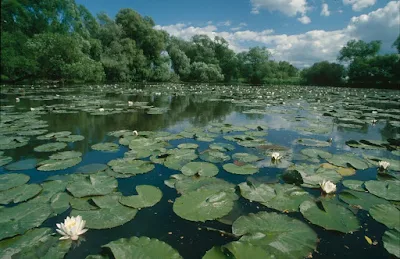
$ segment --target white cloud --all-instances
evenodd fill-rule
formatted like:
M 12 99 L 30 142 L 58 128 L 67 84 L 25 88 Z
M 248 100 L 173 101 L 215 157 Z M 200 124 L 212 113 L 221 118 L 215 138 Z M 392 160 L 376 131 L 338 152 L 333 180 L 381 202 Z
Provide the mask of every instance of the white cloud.
M 323 3 L 322 6 L 320 15 L 323 16 L 330 16 L 330 13 L 329 8 L 327 3 Z
M 226 21 L 218 23 L 218 26 L 230 26 L 231 25 L 231 21 L 229 20 Z
M 376 0 L 343 0 L 343 4 L 348 5 L 352 5 L 353 12 L 354 11 L 360 11 L 365 8 L 372 6 L 376 3 Z
M 307 24 L 311 23 L 311 20 L 308 16 L 304 15 L 301 17 L 297 19 L 303 24 Z
M 335 61 L 339 51 L 350 39 L 360 39 L 365 41 L 378 40 L 383 41 L 383 51 L 394 51 L 390 47 L 398 35 L 400 20 L 400 15 L 398 11 L 400 7 L 400 1 L 391 1 L 383 8 L 378 9 L 372 12 L 355 17 L 351 19 L 346 27 L 340 30 L 331 31 L 317 30 L 310 31 L 300 34 L 287 35 L 285 34 L 274 34 L 274 30 L 270 29 L 259 31 L 246 30 L 232 31 L 219 31 L 217 27 L 213 25 L 201 27 L 195 27 L 183 24 L 179 24 L 164 26 L 157 25 L 155 28 L 165 30 L 173 35 L 187 40 L 196 34 L 205 34 L 212 38 L 219 36 L 223 37 L 229 42 L 231 49 L 237 52 L 245 50 L 252 45 L 266 46 L 272 53 L 275 60 L 286 60 L 299 67 L 309 66 L 316 62 L 324 60 Z
M 270 11 L 278 11 L 283 13 L 288 16 L 294 16 L 298 14 L 305 14 L 307 9 L 307 4 L 306 0 L 251 0 L 252 8 L 253 6 L 252 13 L 257 14 L 258 14 L 260 9 L 267 9 Z

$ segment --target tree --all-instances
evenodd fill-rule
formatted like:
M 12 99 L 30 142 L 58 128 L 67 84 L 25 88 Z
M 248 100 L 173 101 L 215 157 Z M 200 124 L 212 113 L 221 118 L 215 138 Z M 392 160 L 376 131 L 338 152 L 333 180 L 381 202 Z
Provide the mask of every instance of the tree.
M 400 54 L 400 33 L 397 38 L 394 42 L 392 46 L 392 47 L 396 48 L 398 53 Z
M 248 82 L 255 84 L 259 84 L 263 82 L 264 77 L 266 77 L 268 73 L 269 59 L 271 55 L 269 51 L 264 47 L 255 47 L 250 49 L 248 52 L 243 52 L 238 55 L 240 66 L 241 75 L 246 78 L 247 78 Z
M 182 80 L 186 80 L 188 77 L 190 73 L 190 60 L 183 51 L 174 46 L 169 48 L 168 53 L 171 59 L 172 65 L 172 67 L 174 71 Z
M 312 85 L 331 86 L 335 86 L 342 85 L 345 74 L 345 70 L 343 66 L 339 64 L 334 63 L 330 63 L 327 61 L 318 62 L 313 64 L 310 68 L 302 69 L 301 76 L 305 84 Z
M 195 81 L 202 82 L 212 82 L 221 81 L 225 78 L 224 77 L 219 66 L 214 64 L 207 64 L 203 62 L 195 62 L 191 64 L 191 68 L 190 79 Z
M 338 58 L 339 61 L 351 62 L 357 58 L 366 58 L 376 56 L 380 50 L 381 46 L 381 41 L 372 41 L 368 43 L 365 42 L 361 40 L 355 41 L 357 40 L 352 40 L 348 42 L 347 42 L 346 46 L 343 47 L 340 51 Z

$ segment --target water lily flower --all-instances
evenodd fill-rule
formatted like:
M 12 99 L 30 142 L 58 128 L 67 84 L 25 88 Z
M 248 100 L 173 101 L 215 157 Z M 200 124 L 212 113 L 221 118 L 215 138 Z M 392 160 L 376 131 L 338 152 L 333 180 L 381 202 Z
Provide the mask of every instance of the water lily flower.
M 376 124 L 377 122 L 376 118 L 375 120 L 374 118 L 371 122 L 373 123 L 371 124 Z
M 336 186 L 333 182 L 329 181 L 322 180 L 324 181 L 321 183 L 320 184 L 321 189 L 326 193 L 329 194 L 335 192 L 336 192 Z
M 386 170 L 390 165 L 390 163 L 386 161 L 379 161 L 379 163 L 378 163 L 381 170 Z
M 271 154 L 272 160 L 276 160 L 275 161 L 280 159 L 283 157 L 278 153 L 280 152 L 274 152 Z
M 30 108 L 31 111 L 35 111 L 35 108 Z
M 74 240 L 78 240 L 79 236 L 80 235 L 84 234 L 88 229 L 84 229 L 86 222 L 86 221 L 81 219 L 83 218 L 79 215 L 76 217 L 69 217 L 69 216 L 65 219 L 63 223 L 56 224 L 56 225 L 58 229 L 56 229 L 57 232 L 63 236 L 59 239 L 61 240 L 68 239 Z
M 133 133 L 133 135 L 138 136 L 138 131 L 134 130 Z
M 17 97 L 16 100 L 16 102 L 20 102 L 20 98 Z
M 133 102 L 132 101 L 128 101 L 128 105 L 131 106 L 133 105 Z
M 105 111 L 104 108 L 99 108 L 100 113 L 101 112 L 104 112 Z

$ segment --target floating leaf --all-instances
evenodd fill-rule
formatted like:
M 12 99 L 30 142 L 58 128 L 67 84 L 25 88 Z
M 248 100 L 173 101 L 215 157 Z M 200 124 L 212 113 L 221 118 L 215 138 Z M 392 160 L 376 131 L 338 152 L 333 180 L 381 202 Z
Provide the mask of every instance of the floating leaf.
M 224 191 L 217 191 L 208 189 L 204 189 L 186 193 L 180 197 L 175 200 L 173 207 L 175 213 L 182 218 L 192 221 L 199 221 L 204 222 L 208 220 L 213 220 L 222 217 L 226 215 L 232 210 L 233 206 L 233 201 L 232 196 L 228 193 Z
M 77 157 L 73 158 L 60 160 L 55 160 L 51 159 L 40 162 L 38 167 L 37 170 L 42 171 L 52 171 L 63 170 L 67 168 L 72 167 L 80 163 L 83 160 L 79 157 Z
M 249 215 L 239 217 L 233 224 L 232 229 L 232 233 L 243 237 L 239 240 L 243 242 L 248 242 L 254 245 L 261 247 L 270 254 L 277 258 L 301 258 L 305 257 L 315 249 L 317 242 L 317 234 L 306 224 L 296 219 L 291 218 L 285 215 L 274 213 L 260 212 L 255 214 L 250 213 Z
M 125 159 L 121 159 L 111 160 L 107 165 L 111 166 L 112 170 L 116 172 L 116 173 L 133 175 L 142 174 L 152 171 L 154 169 L 154 165 L 147 161 L 137 160 L 129 158 L 123 158 Z
M 213 190 L 218 191 L 233 190 L 235 186 L 234 184 L 228 182 L 218 178 L 212 177 L 189 177 L 185 176 L 184 178 L 180 179 L 176 179 L 176 180 L 174 185 L 177 191 L 182 194 L 193 191 L 203 189 Z
M 211 150 L 215 150 L 223 152 L 228 151 L 234 150 L 235 148 L 232 144 L 226 143 L 212 143 L 214 144 L 210 144 L 209 147 Z
M 20 186 L 28 182 L 30 178 L 28 175 L 20 174 L 1 174 L 0 177 L 0 191 L 4 191 L 15 187 Z
M 149 185 L 138 185 L 136 188 L 138 195 L 130 196 L 122 196 L 119 198 L 119 202 L 124 205 L 129 207 L 136 208 L 140 208 L 151 207 L 153 206 L 160 201 L 162 197 L 162 193 L 159 188 Z
M 29 138 L 23 137 L 9 137 L 1 136 L 0 134 L 0 150 L 14 149 L 20 147 L 27 145 L 29 141 Z
M 179 144 L 178 147 L 178 148 L 183 149 L 196 149 L 198 148 L 198 144 L 192 143 L 181 143 L 183 144 Z
M 261 160 L 258 156 L 246 153 L 236 153 L 232 155 L 232 159 L 236 160 L 240 162 L 247 163 L 255 162 Z
M 367 163 L 362 159 L 351 154 L 342 154 L 338 155 L 334 155 L 330 158 L 325 159 L 328 161 L 328 162 L 337 166 L 343 167 L 347 167 L 349 165 L 356 169 L 358 169 L 363 170 L 368 168 L 369 167 Z
M 236 165 L 232 163 L 228 163 L 223 165 L 223 169 L 228 172 L 233 174 L 248 175 L 254 174 L 258 172 L 259 168 L 255 166 L 250 164 L 246 164 L 241 166 Z
M 49 158 L 53 160 L 63 160 L 77 158 L 82 156 L 82 153 L 77 151 L 66 151 L 62 152 L 56 153 L 50 156 Z
M 52 212 L 50 205 L 43 203 L 39 203 L 25 202 L 13 207 L 7 208 L 0 208 L 0 214 L 2 215 L 0 218 L 0 240 L 8 237 L 12 237 L 16 235 L 25 233 L 28 230 L 39 226 L 49 217 Z M 11 225 L 10 222 L 14 222 Z
M 18 161 L 11 164 L 9 164 L 5 167 L 6 169 L 11 171 L 22 170 L 29 170 L 35 168 L 37 164 L 37 160 L 33 158 L 31 159 L 27 159 Z
M 111 242 L 103 246 L 110 249 L 113 254 L 115 259 L 140 258 L 157 258 L 180 259 L 182 258 L 177 251 L 170 246 L 168 244 L 157 239 L 153 239 L 146 237 L 133 237 L 129 239 L 122 238 Z
M 78 168 L 77 167 L 76 173 L 89 174 L 93 174 L 104 171 L 109 167 L 105 164 L 99 164 L 93 163 L 95 164 L 90 164 L 82 166 Z
M 34 151 L 39 152 L 52 152 L 60 150 L 65 148 L 66 146 L 67 148 L 67 144 L 62 142 L 53 142 L 55 143 L 50 143 L 41 145 L 34 148 Z
M 368 191 L 373 194 L 377 196 L 388 200 L 399 201 L 400 201 L 400 195 L 399 197 L 400 189 L 400 181 L 396 180 L 397 181 L 378 181 L 373 180 L 365 182 L 365 186 Z
M 332 157 L 332 154 L 326 151 L 320 150 L 321 149 L 305 148 L 307 149 L 302 149 L 300 152 L 304 155 L 305 155 L 311 158 L 320 158 L 324 159 Z
M 5 165 L 11 162 L 12 162 L 13 158 L 12 160 L 12 157 L 4 156 L 0 156 L 0 167 Z
M 109 176 L 95 175 L 90 175 L 81 181 L 71 182 L 73 183 L 68 184 L 67 189 L 73 196 L 78 198 L 87 196 L 100 195 L 105 195 L 110 193 L 114 191 L 114 189 L 118 187 L 118 183 L 114 178 Z
M 213 163 L 221 163 L 230 159 L 230 157 L 222 152 L 210 150 L 206 150 L 200 154 L 200 158 L 205 161 Z
M 355 207 L 363 209 L 368 211 L 371 207 L 377 204 L 388 204 L 389 202 L 383 199 L 377 197 L 369 193 L 356 191 L 348 190 L 344 190 L 346 191 L 341 192 L 339 196 L 339 198 L 348 204 Z
M 389 228 L 394 228 L 400 231 L 400 210 L 394 206 L 389 203 L 385 203 L 387 204 L 377 204 L 371 207 L 369 211 L 370 215 L 377 221 L 385 225 Z
M 71 207 L 69 203 L 72 198 L 73 197 L 64 192 L 60 192 L 53 195 L 50 201 L 50 205 L 55 215 L 58 215 L 64 212 Z
M 396 257 L 400 258 L 400 249 L 399 245 L 400 241 L 400 230 L 399 230 L 393 229 L 395 230 L 389 230 L 385 231 L 385 232 L 382 239 L 383 241 L 384 248 L 391 254 L 396 256 Z
M 314 139 L 302 138 L 303 139 L 298 139 L 294 142 L 297 144 L 303 145 L 305 146 L 322 147 L 327 147 L 331 145 L 332 144 L 326 141 L 322 141 Z
M 7 204 L 11 202 L 16 203 L 22 202 L 31 199 L 42 191 L 42 187 L 40 185 L 36 184 L 26 184 L 13 188 L 9 189 L 5 191 L 0 192 L 0 204 Z
M 342 183 L 344 186 L 352 190 L 359 191 L 366 191 L 364 187 L 363 186 L 364 182 L 363 181 L 355 180 L 344 180 Z
M 75 142 L 84 140 L 85 137 L 81 135 L 69 135 L 67 136 L 61 137 L 57 137 L 56 140 L 60 142 Z
M 181 171 L 184 175 L 191 176 L 196 175 L 200 176 L 211 177 L 217 175 L 219 170 L 218 169 L 215 165 L 210 163 L 204 162 L 190 162 L 188 163 L 182 167 Z
M 307 201 L 303 202 L 300 206 L 300 211 L 307 220 L 314 224 L 322 227 L 328 230 L 334 230 L 345 233 L 356 231 L 359 227 L 359 222 L 352 212 L 346 208 L 336 203 L 330 201 L 326 201 L 322 200 L 319 207 L 316 202 Z
M 373 241 L 371 240 L 372 239 L 367 236 L 364 236 L 365 240 L 367 241 L 369 245 L 372 245 L 373 243 Z
M 108 142 L 104 142 L 106 143 L 99 143 L 91 146 L 91 147 L 93 150 L 109 152 L 117 152 L 119 149 L 119 145 L 114 143 Z
M 230 254 L 234 256 L 233 258 L 242 259 L 246 258 L 259 259 L 271 258 L 275 257 L 262 248 L 251 244 L 246 242 L 239 242 L 235 241 L 221 247 L 214 247 L 208 251 L 206 253 L 201 259 L 224 259 L 231 258 Z M 229 252 L 224 252 L 227 250 Z
M 72 134 L 72 132 L 68 131 L 60 131 L 62 132 L 49 133 L 45 135 L 41 136 L 38 136 L 37 139 L 42 140 L 49 140 L 58 138 L 65 137 Z

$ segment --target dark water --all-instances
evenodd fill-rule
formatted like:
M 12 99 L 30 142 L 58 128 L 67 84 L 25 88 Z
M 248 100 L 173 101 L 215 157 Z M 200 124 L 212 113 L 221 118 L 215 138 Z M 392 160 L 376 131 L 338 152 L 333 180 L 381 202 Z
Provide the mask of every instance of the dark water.
M 236 125 L 255 124 L 261 122 L 268 125 L 268 134 L 265 138 L 271 143 L 288 147 L 296 154 L 304 147 L 292 144 L 294 140 L 300 137 L 314 138 L 323 140 L 333 137 L 333 145 L 323 150 L 333 153 L 347 152 L 351 149 L 343 143 L 350 139 L 370 139 L 383 140 L 396 137 L 398 132 L 390 128 L 385 121 L 380 121 L 375 125 L 367 125 L 360 129 L 344 129 L 333 124 L 331 132 L 324 134 L 303 133 L 296 130 L 296 117 L 302 117 L 307 111 L 295 108 L 295 100 L 289 100 L 284 104 L 273 103 L 272 107 L 277 110 L 290 108 L 294 113 L 284 115 L 280 114 L 257 115 L 243 114 L 242 110 L 249 109 L 231 102 L 211 100 L 212 95 L 191 94 L 181 95 L 166 93 L 156 94 L 125 94 L 108 92 L 101 97 L 106 100 L 135 101 L 145 101 L 156 107 L 169 107 L 168 113 L 160 115 L 149 115 L 142 111 L 131 113 L 121 113 L 102 116 L 95 116 L 83 111 L 73 114 L 58 114 L 50 112 L 41 116 L 41 120 L 48 121 L 48 132 L 68 131 L 86 137 L 83 141 L 68 144 L 67 150 L 75 150 L 83 153 L 82 162 L 76 166 L 61 171 L 43 172 L 34 169 L 22 171 L 31 177 L 30 183 L 40 183 L 52 175 L 74 173 L 78 167 L 88 164 L 97 163 L 105 164 L 111 160 L 122 157 L 129 148 L 122 145 L 117 153 L 100 152 L 91 150 L 90 145 L 103 142 L 118 142 L 118 138 L 107 136 L 107 132 L 125 129 L 143 131 L 165 131 L 177 133 L 190 126 L 204 127 L 214 122 L 230 123 Z M 113 240 L 135 236 L 145 236 L 159 239 L 174 247 L 185 258 L 201 258 L 205 252 L 214 246 L 226 244 L 237 239 L 217 232 L 205 230 L 205 226 L 230 232 L 232 227 L 215 221 L 203 223 L 187 221 L 176 215 L 169 200 L 175 200 L 178 196 L 176 190 L 165 186 L 164 182 L 172 174 L 180 173 L 157 164 L 154 170 L 149 173 L 125 179 L 118 179 L 118 190 L 125 195 L 134 195 L 136 185 L 148 184 L 159 187 L 163 193 L 162 200 L 153 207 L 140 210 L 133 220 L 121 226 L 107 230 L 89 230 L 84 236 L 84 240 L 67 254 L 67 258 L 84 258 L 90 254 L 99 254 L 102 250 L 101 246 Z M 338 232 L 325 230 L 321 227 L 309 224 L 318 235 L 319 239 L 317 250 L 312 254 L 312 258 L 390 258 L 389 254 L 383 247 L 381 237 L 387 228 L 370 217 L 366 211 L 358 210 L 357 215 L 361 222 L 361 229 L 351 234 L 343 234 Z M 30 158 L 47 159 L 48 153 L 33 152 L 34 147 L 47 142 L 38 140 L 32 137 L 28 145 L 12 150 L 6 150 L 5 155 L 11 156 L 14 161 Z M 14 111 L 25 112 L 31 107 L 65 104 L 67 108 L 71 103 L 68 98 L 40 101 L 29 98 L 21 98 L 21 102 L 14 107 Z M 268 182 L 280 181 L 278 177 L 285 169 L 266 167 L 252 177 Z M 240 198 L 240 204 L 243 214 L 261 211 L 275 211 L 262 205 Z M 247 176 L 229 174 L 222 169 L 222 164 L 218 164 L 220 171 L 217 177 L 236 184 L 246 181 Z M 370 168 L 343 179 L 376 180 L 376 168 Z M 2 91 L 2 106 L 14 105 L 15 97 L 22 95 L 14 90 Z M 77 87 L 67 92 L 56 90 L 29 94 L 29 96 L 58 93 L 62 96 L 78 95 L 82 92 Z M 47 220 L 42 226 L 55 229 L 55 223 L 63 221 L 70 212 L 69 210 L 62 214 Z M 195 142 L 200 145 L 199 150 L 205 150 L 210 143 L 184 139 L 169 142 L 174 145 L 187 142 Z M 236 149 L 226 153 L 248 152 L 252 150 L 235 144 Z M 378 245 L 369 245 L 364 238 L 365 235 L 378 242 Z M 305 221 L 299 212 L 287 214 L 291 217 Z M 378 151 L 386 156 L 396 159 L 389 151 Z M 318 197 L 320 191 L 309 189 L 310 193 Z M 4 167 L 0 167 L 0 174 L 8 172 Z M 221 137 L 214 142 L 228 142 Z M 339 183 L 338 192 L 343 187 Z M 361 151 L 352 149 L 356 154 Z

